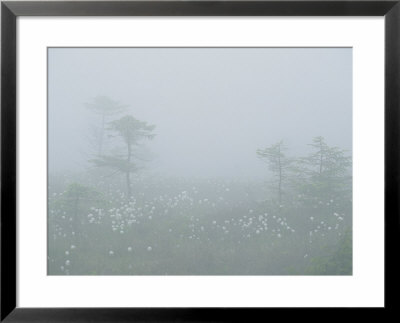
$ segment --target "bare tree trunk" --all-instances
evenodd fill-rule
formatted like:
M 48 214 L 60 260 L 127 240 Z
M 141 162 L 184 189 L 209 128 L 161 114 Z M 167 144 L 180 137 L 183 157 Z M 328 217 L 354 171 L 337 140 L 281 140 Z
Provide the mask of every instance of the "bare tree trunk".
M 78 236 L 79 228 L 79 197 L 78 194 L 75 198 L 74 203 L 73 215 L 72 228 L 73 232 L 75 232 L 75 236 Z
M 131 146 L 129 142 L 127 144 L 128 155 L 127 156 L 127 166 L 128 168 L 126 174 L 127 195 L 127 199 L 130 200 L 131 196 L 131 188 L 130 171 L 131 151 Z
M 126 177 L 127 193 L 127 199 L 129 200 L 131 197 L 131 186 L 130 175 L 130 171 L 127 171 L 126 173 Z
M 102 154 L 103 142 L 104 136 L 105 120 L 105 115 L 103 112 L 102 117 L 102 122 L 100 132 L 99 144 L 98 151 L 98 155 L 101 156 Z
M 279 174 L 278 195 L 279 193 L 279 205 L 281 205 L 282 193 L 282 171 L 281 158 L 280 153 L 281 155 L 281 147 L 279 144 L 279 154 L 278 158 Z
M 322 143 L 320 140 L 320 160 L 319 175 L 323 174 L 322 173 L 322 172 L 323 156 Z

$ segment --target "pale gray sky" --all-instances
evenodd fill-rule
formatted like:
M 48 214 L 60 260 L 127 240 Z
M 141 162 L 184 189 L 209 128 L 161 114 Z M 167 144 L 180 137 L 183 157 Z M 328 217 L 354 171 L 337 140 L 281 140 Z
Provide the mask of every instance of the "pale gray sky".
M 288 154 L 303 154 L 314 136 L 323 135 L 329 144 L 351 149 L 352 137 L 352 50 L 348 48 L 118 48 L 51 48 L 49 52 L 49 161 L 50 171 L 81 170 L 87 166 L 87 160 L 91 158 L 87 140 L 91 126 L 98 123 L 98 117 L 87 110 L 84 104 L 98 95 L 104 95 L 129 106 L 129 113 L 138 119 L 156 125 L 156 138 L 146 146 L 155 154 L 155 159 L 148 165 L 148 170 L 170 175 L 192 175 L 241 177 L 250 178 L 259 177 L 266 167 L 256 158 L 256 151 L 283 139 L 288 146 Z

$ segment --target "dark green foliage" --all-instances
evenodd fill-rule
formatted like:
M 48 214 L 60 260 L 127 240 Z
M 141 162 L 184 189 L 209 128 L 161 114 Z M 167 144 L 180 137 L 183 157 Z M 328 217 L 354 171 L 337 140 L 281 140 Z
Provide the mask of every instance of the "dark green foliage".
M 307 270 L 307 273 L 313 275 L 352 275 L 352 235 L 350 231 L 351 230 L 347 230 L 342 238 L 336 246 L 332 247 L 326 247 L 327 251 L 327 255 L 313 258 Z

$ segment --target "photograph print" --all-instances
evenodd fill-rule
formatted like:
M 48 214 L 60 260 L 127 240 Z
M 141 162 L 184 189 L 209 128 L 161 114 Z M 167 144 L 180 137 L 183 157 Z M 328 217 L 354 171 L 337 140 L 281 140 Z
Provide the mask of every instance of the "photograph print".
M 140 47 L 108 48 L 50 47 L 47 54 L 48 90 L 48 195 L 47 275 L 352 275 L 352 48 L 182 47 Z

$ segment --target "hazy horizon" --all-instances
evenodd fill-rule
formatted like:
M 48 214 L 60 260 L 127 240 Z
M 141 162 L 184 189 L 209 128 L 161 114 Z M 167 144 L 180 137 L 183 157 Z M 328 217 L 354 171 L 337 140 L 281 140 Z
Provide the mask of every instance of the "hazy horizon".
M 90 131 L 99 124 L 101 118 L 85 107 L 85 103 L 92 101 L 94 97 L 101 95 L 129 106 L 125 114 L 130 114 L 139 120 L 155 125 L 155 138 L 145 144 L 146 148 L 152 155 L 152 161 L 146 164 L 146 171 L 172 176 L 217 177 L 255 179 L 265 172 L 266 166 L 257 159 L 256 150 L 267 147 L 283 139 L 288 148 L 288 155 L 306 155 L 313 137 L 322 135 L 330 146 L 338 146 L 351 152 L 352 146 L 352 48 L 50 48 L 48 57 L 49 79 L 49 100 L 48 104 L 49 126 L 49 172 L 85 171 L 94 152 L 89 143 Z

